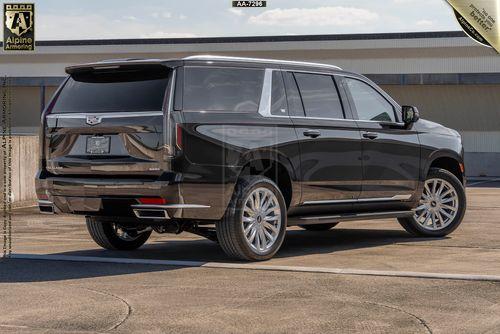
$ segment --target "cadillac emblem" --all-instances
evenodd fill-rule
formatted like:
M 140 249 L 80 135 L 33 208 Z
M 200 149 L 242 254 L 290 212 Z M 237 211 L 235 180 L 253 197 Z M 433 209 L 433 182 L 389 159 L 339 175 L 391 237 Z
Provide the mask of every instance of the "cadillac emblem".
M 100 117 L 93 115 L 88 115 L 86 118 L 86 124 L 91 125 L 91 126 L 96 125 L 102 122 L 102 117 Z

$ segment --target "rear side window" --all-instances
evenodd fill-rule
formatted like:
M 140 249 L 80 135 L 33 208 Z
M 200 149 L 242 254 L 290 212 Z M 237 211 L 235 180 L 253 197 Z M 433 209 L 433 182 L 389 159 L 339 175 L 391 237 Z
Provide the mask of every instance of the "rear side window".
M 289 114 L 293 116 L 297 116 L 301 117 L 305 116 L 303 107 L 297 85 L 292 73 L 288 72 L 282 72 L 284 78 L 286 90 L 287 99 L 289 110 Z
M 361 120 L 384 121 L 391 122 L 395 122 L 394 108 L 382 95 L 369 85 L 359 80 L 348 78 L 344 78 L 353 100 L 358 117 Z
M 287 115 L 287 104 L 285 90 L 282 75 L 280 71 L 272 71 L 272 86 L 271 109 L 271 114 L 274 115 L 283 115 L 283 116 Z
M 304 107 L 306 116 L 311 117 L 332 118 L 343 119 L 344 117 L 342 106 L 340 99 L 333 77 L 328 75 L 298 73 L 294 73 L 297 82 Z
M 169 69 L 156 67 L 149 69 L 129 69 L 121 71 L 91 72 L 85 72 L 72 75 L 62 89 L 52 109 L 52 113 L 110 112 L 157 111 L 161 111 L 168 81 Z
M 264 70 L 258 69 L 228 68 L 202 67 L 185 67 L 184 74 L 183 109 L 191 111 L 225 111 L 248 112 L 256 112 L 259 105 L 263 82 Z

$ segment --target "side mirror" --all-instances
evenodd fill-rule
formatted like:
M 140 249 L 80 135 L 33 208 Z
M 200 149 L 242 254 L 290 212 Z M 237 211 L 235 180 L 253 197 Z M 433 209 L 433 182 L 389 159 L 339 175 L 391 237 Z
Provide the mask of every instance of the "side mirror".
M 419 112 L 417 108 L 413 106 L 402 106 L 402 119 L 404 123 L 408 125 L 408 124 L 416 122 L 420 117 Z

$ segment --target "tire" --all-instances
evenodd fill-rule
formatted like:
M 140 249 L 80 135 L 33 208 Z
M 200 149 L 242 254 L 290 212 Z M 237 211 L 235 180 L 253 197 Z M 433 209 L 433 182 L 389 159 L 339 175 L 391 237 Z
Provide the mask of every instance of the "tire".
M 433 180 L 441 181 L 445 186 L 437 197 L 438 201 L 430 200 L 431 197 L 424 197 L 427 192 L 425 188 L 420 202 L 413 216 L 398 219 L 399 222 L 406 231 L 416 236 L 423 237 L 443 237 L 454 231 L 462 223 L 466 208 L 466 199 L 465 190 L 461 182 L 451 173 L 445 169 L 432 168 L 429 172 L 425 182 L 428 184 L 428 189 L 432 190 Z M 446 208 L 445 212 L 453 218 L 443 215 L 439 207 Z M 433 214 L 427 208 L 430 208 L 439 212 L 440 220 L 438 218 L 437 214 Z M 445 194 L 449 190 L 448 186 L 452 187 L 455 193 Z M 431 216 L 429 219 L 426 218 L 428 211 Z M 446 207 L 454 207 L 456 210 L 451 210 Z M 428 220 L 424 225 L 421 220 Z M 441 203 L 441 195 L 445 202 Z M 437 183 L 436 187 L 440 187 L 440 183 Z M 417 219 L 423 212 L 423 216 Z M 419 210 L 423 205 L 425 208 Z M 456 198 L 456 200 L 451 200 L 451 198 Z M 447 222 L 443 225 L 441 222 Z M 442 207 L 444 203 L 445 207 Z
M 125 229 L 116 224 L 102 221 L 96 217 L 86 217 L 86 223 L 88 231 L 93 240 L 100 246 L 106 249 L 113 250 L 133 250 L 142 246 L 148 239 L 151 234 L 152 230 L 145 231 L 137 234 L 137 229 Z M 121 231 L 127 231 L 127 237 L 118 235 L 115 226 Z
M 261 261 L 269 259 L 278 251 L 283 242 L 286 231 L 287 219 L 287 211 L 284 199 L 277 185 L 269 179 L 262 176 L 244 176 L 237 182 L 234 192 L 223 219 L 216 224 L 216 231 L 219 244 L 227 255 L 232 258 L 250 261 Z M 274 210 L 265 214 L 259 210 L 262 206 L 251 199 L 256 197 L 263 198 L 264 206 L 268 203 L 268 209 L 263 211 Z M 262 235 L 266 246 L 262 247 L 258 240 L 262 240 Z M 252 211 L 251 206 L 252 202 L 258 210 Z M 259 197 L 262 193 L 267 196 Z M 244 229 L 250 232 L 245 233 Z
M 318 224 L 304 225 L 300 225 L 298 226 L 308 231 L 325 231 L 329 230 L 337 225 L 339 223 L 325 223 L 323 224 Z

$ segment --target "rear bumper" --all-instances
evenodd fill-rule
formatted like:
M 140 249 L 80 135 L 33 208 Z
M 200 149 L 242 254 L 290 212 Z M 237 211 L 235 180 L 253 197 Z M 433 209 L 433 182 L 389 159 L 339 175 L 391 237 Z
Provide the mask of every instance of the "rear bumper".
M 210 196 L 213 186 L 206 184 L 198 184 L 195 188 L 193 185 L 177 182 L 175 177 L 168 180 L 159 180 L 127 178 L 96 178 L 47 176 L 40 173 L 35 179 L 37 196 L 44 199 L 39 201 L 39 208 L 42 213 L 63 213 L 115 217 L 127 217 L 132 219 L 153 220 L 185 219 L 202 220 L 217 220 L 222 218 L 227 204 L 219 198 Z M 160 197 L 166 199 L 167 205 L 143 205 L 138 202 L 138 197 Z

